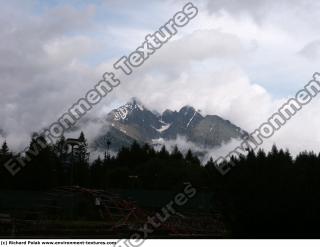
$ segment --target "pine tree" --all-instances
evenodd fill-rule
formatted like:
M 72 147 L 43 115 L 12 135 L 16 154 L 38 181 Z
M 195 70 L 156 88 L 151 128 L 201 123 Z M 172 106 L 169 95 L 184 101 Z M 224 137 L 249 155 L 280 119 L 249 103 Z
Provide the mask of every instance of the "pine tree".
M 9 154 L 9 149 L 7 145 L 6 141 L 4 141 L 1 149 L 1 153 L 4 157 L 5 156 Z
M 194 157 L 193 156 L 192 151 L 189 149 L 185 157 L 186 160 L 190 162 L 193 162 Z
M 191 163 L 194 164 L 200 165 L 201 162 L 200 161 L 197 156 L 193 154 L 191 150 L 189 149 L 185 157 L 185 159 L 186 161 Z
M 181 152 L 179 150 L 177 146 L 176 144 L 172 152 L 171 156 L 174 160 L 175 159 L 179 160 L 183 158 L 183 156 Z
M 163 159 L 167 159 L 169 157 L 169 153 L 166 148 L 165 145 L 163 145 L 159 153 L 157 154 L 159 154 L 159 158 Z
M 73 165 L 74 180 L 74 184 L 82 186 L 87 186 L 89 182 L 89 157 L 88 146 L 87 141 L 83 132 L 81 131 L 79 138 L 78 137 L 79 142 L 78 153 L 77 152 L 78 158 Z
M 86 142 L 86 139 L 84 134 L 82 130 L 79 137 L 80 138 L 78 138 L 80 142 Z
M 78 139 L 80 143 L 79 148 L 79 159 L 80 163 L 87 163 L 89 159 L 88 146 L 87 141 L 83 132 L 81 131 L 80 135 Z

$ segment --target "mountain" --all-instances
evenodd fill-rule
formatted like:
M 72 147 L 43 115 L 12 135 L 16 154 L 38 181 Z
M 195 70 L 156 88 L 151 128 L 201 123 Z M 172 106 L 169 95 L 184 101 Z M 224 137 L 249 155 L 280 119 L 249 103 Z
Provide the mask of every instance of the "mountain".
M 134 140 L 141 144 L 146 143 L 157 145 L 158 141 L 174 140 L 179 136 L 184 136 L 186 140 L 194 143 L 200 147 L 205 148 L 210 148 L 217 147 L 234 139 L 241 139 L 248 135 L 248 133 L 227 120 L 215 115 L 209 115 L 203 116 L 191 106 L 184 106 L 178 111 L 166 110 L 161 114 L 148 109 L 137 99 L 133 98 L 130 102 L 110 112 L 107 116 L 106 120 L 110 126 L 107 132 L 102 134 L 95 140 L 93 145 L 95 149 L 104 150 L 107 148 L 109 140 L 111 143 L 110 149 L 117 150 L 123 146 L 129 146 Z

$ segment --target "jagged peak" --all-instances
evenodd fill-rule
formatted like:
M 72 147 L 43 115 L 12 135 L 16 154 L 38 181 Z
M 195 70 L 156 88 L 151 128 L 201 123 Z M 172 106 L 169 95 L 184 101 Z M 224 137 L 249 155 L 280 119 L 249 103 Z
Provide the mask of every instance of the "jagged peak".
M 135 112 L 149 111 L 156 115 L 157 117 L 163 119 L 163 120 L 166 118 L 170 118 L 176 114 L 182 114 L 186 116 L 192 116 L 192 118 L 196 117 L 194 116 L 203 117 L 199 110 L 196 110 L 193 106 L 189 105 L 186 105 L 181 108 L 178 112 L 173 110 L 167 109 L 161 114 L 156 111 L 151 111 L 147 108 L 144 105 L 141 100 L 136 97 L 132 97 L 127 103 L 118 108 L 113 111 L 114 115 L 114 120 L 125 120 L 130 113 Z M 171 121 L 167 119 L 165 119 L 169 122 Z
M 189 111 L 193 112 L 196 111 L 195 108 L 189 105 L 186 105 L 182 107 L 179 112 L 184 112 L 188 111 L 189 113 Z
M 211 147 L 218 146 L 225 142 L 229 141 L 233 138 L 242 138 L 246 132 L 228 121 L 216 115 L 207 115 L 196 108 L 189 105 L 183 106 L 179 111 L 169 108 L 158 115 L 155 112 L 144 107 L 140 100 L 136 98 L 131 98 L 130 101 L 121 107 L 112 111 L 112 112 L 109 116 L 113 127 L 129 137 L 143 142 L 147 141 L 153 143 L 153 140 L 160 138 L 164 138 L 167 140 L 175 139 L 179 135 L 184 136 L 194 142 L 207 147 Z M 119 141 L 121 143 L 127 141 L 120 136 Z
M 113 111 L 114 120 L 118 120 L 117 121 L 122 119 L 123 120 L 127 119 L 127 116 L 134 112 L 140 112 L 149 111 L 139 99 L 135 97 L 132 97 L 127 103 L 121 106 L 114 110 Z M 154 111 L 151 112 L 156 115 L 160 115 Z
M 146 109 L 146 108 L 142 102 L 137 98 L 136 97 L 132 97 L 128 102 L 118 108 L 119 109 L 124 108 L 128 108 L 130 110 L 138 109 L 142 111 Z
M 172 114 L 175 112 L 169 109 L 165 109 L 167 110 L 163 111 L 162 115 Z
M 188 116 L 192 114 L 193 115 L 194 115 L 198 116 L 203 117 L 200 110 L 196 110 L 195 108 L 189 105 L 186 105 L 184 106 L 180 109 L 179 114 L 188 115 Z

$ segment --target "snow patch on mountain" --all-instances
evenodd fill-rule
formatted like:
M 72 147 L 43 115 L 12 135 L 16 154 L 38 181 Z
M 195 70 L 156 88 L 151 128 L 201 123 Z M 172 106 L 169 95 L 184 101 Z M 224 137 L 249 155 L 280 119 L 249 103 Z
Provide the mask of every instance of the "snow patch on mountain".
M 171 125 L 172 124 L 166 124 L 161 127 L 162 128 L 156 129 L 156 130 L 161 133 L 168 129 Z
M 136 107 L 138 107 L 140 111 L 144 111 L 144 107 L 140 104 L 138 103 L 137 102 Z
M 127 132 L 127 131 L 120 127 L 120 131 L 126 134 Z
M 127 103 L 124 105 L 115 110 L 114 111 L 114 119 L 115 121 L 126 120 L 129 114 L 131 114 L 134 110 L 139 109 L 137 110 L 143 111 L 145 110 L 144 106 L 140 103 L 138 103 L 134 98 L 131 102 Z
M 195 111 L 193 115 L 187 124 L 186 128 L 187 127 L 188 128 L 191 122 L 194 118 L 197 112 Z

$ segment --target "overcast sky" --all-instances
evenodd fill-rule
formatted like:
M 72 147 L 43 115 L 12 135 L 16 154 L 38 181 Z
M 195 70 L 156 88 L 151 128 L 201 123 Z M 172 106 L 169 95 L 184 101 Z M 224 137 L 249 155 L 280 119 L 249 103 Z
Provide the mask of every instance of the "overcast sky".
M 320 2 L 308 0 L 210 0 L 192 1 L 199 9 L 198 16 L 185 27 L 179 30 L 178 35 L 154 54 L 148 61 L 131 75 L 122 78 L 122 84 L 107 97 L 92 111 L 91 116 L 102 116 L 112 109 L 124 103 L 133 96 L 138 97 L 147 107 L 161 111 L 167 108 L 176 109 L 188 104 L 202 110 L 203 114 L 217 114 L 250 132 L 266 120 L 287 98 L 291 97 L 311 79 L 313 73 L 320 69 Z M 100 79 L 104 71 L 112 71 L 112 64 L 124 55 L 128 55 L 142 43 L 147 34 L 153 33 L 183 7 L 186 1 L 138 1 L 112 0 L 96 1 L 76 0 L 66 1 L 15 0 L 0 2 L 0 127 L 6 131 L 9 144 L 13 148 L 23 147 L 28 141 L 31 132 L 39 130 L 53 122 Z M 320 119 L 318 115 L 320 107 L 320 100 L 316 99 L 299 113 L 269 141 L 297 152 L 304 149 L 320 150 Z

